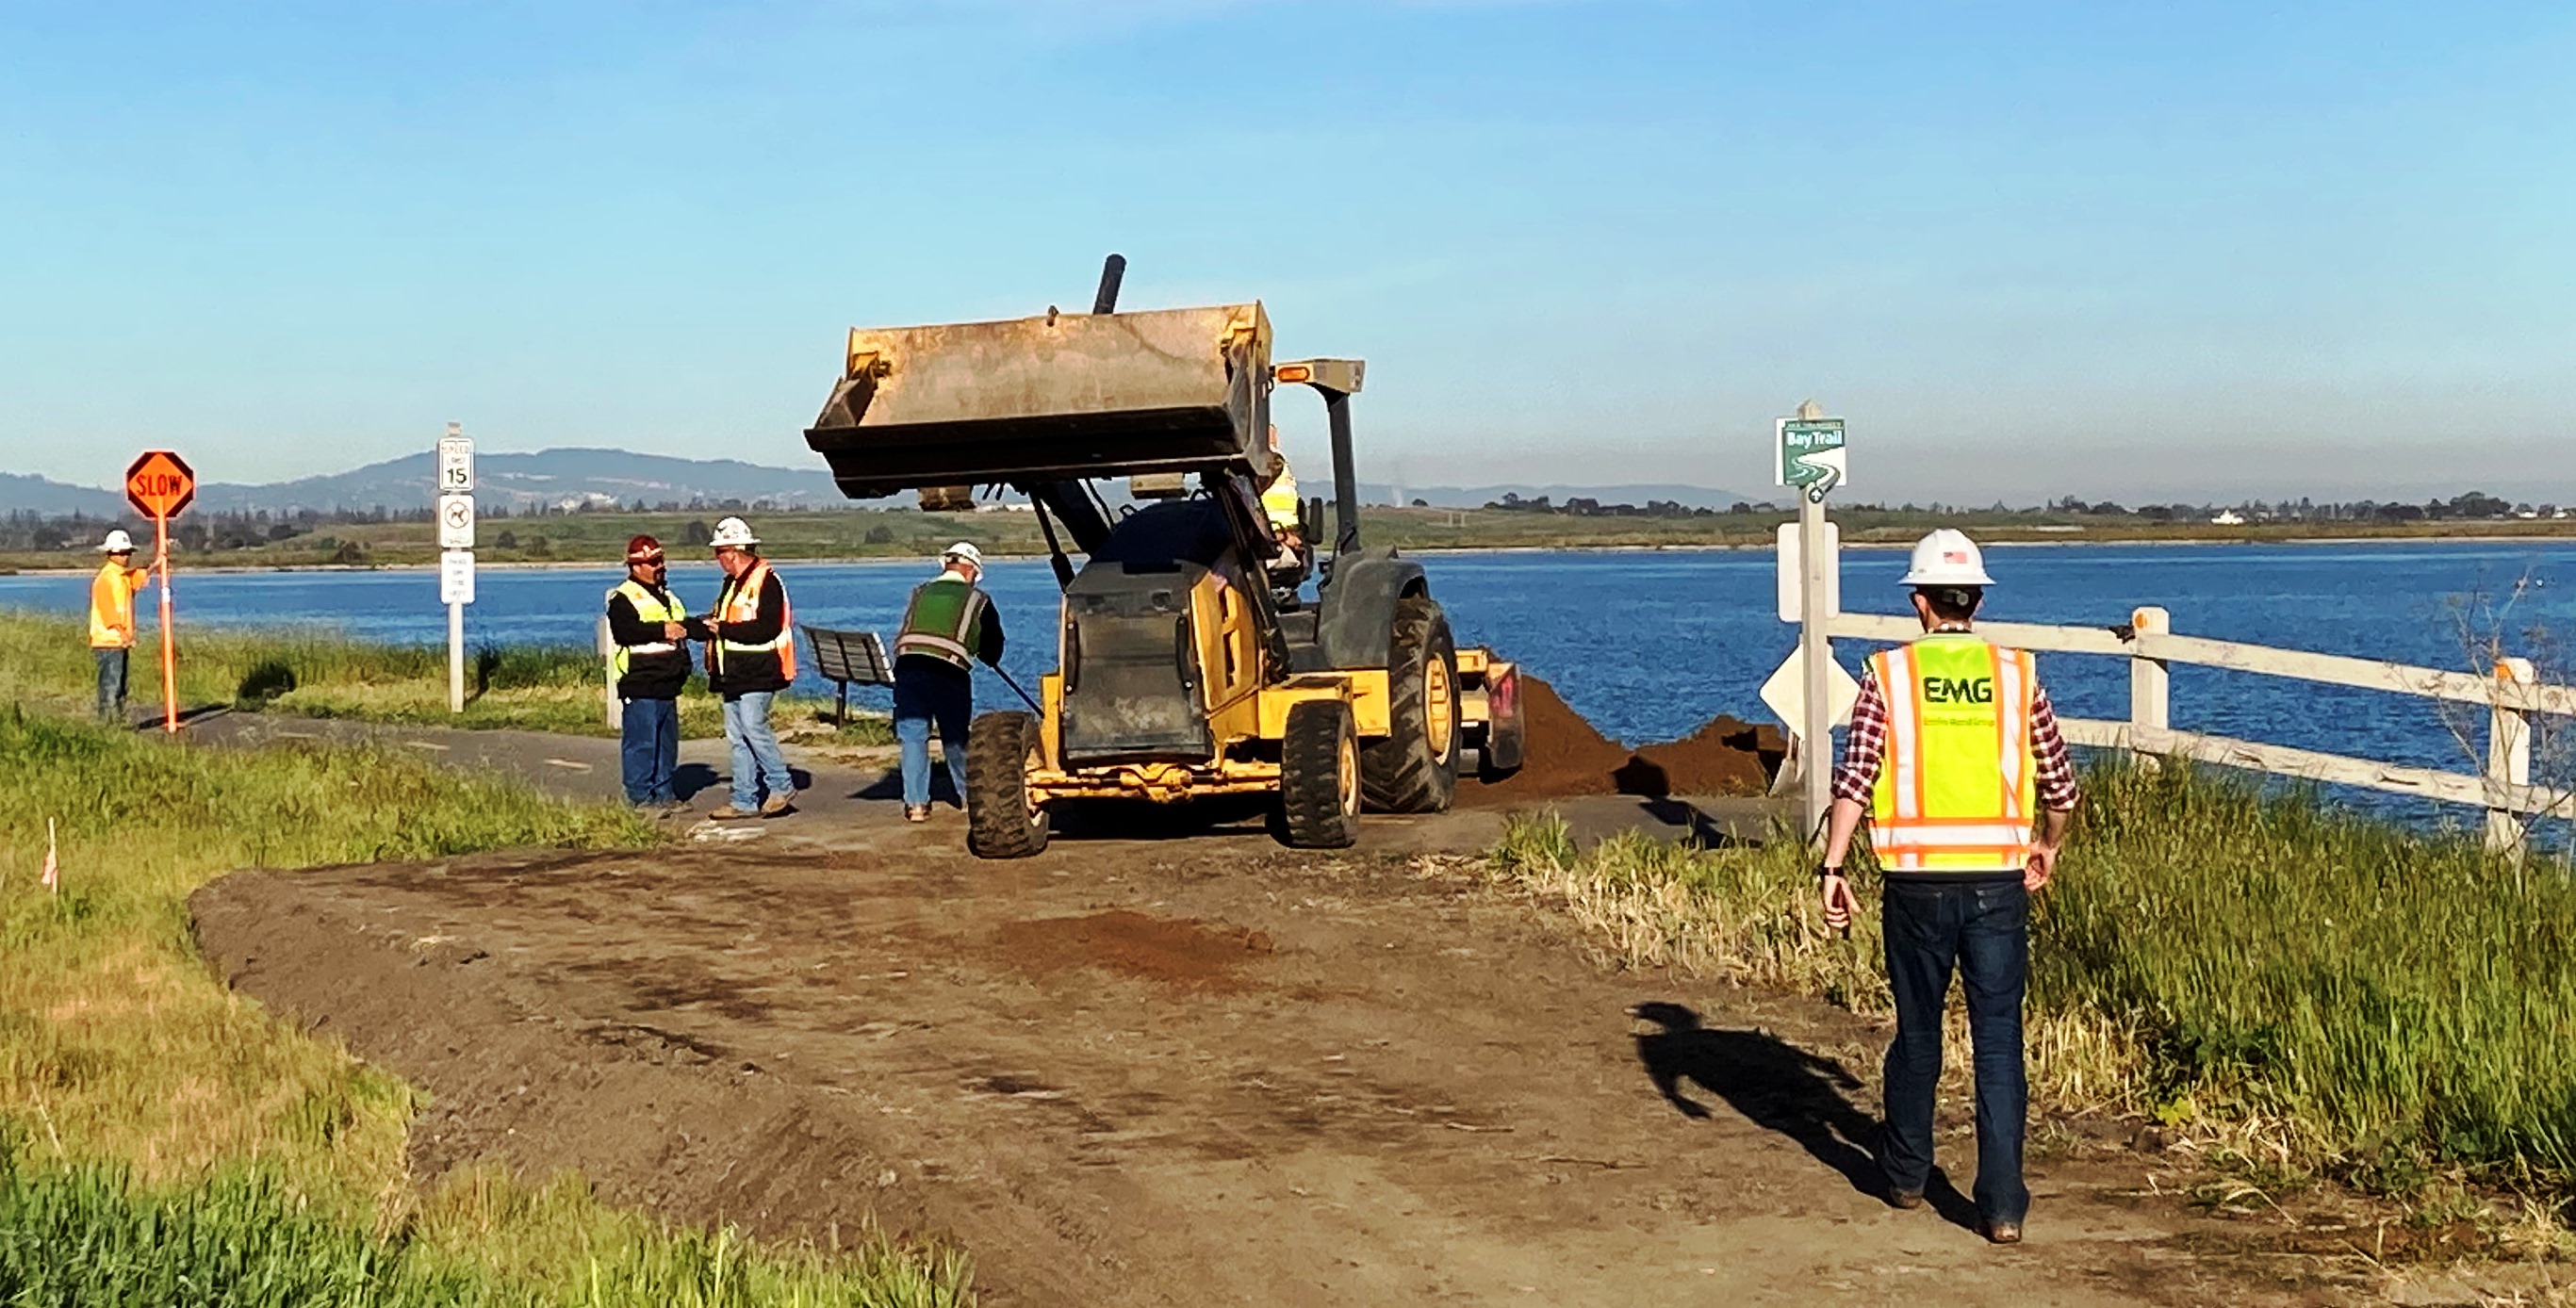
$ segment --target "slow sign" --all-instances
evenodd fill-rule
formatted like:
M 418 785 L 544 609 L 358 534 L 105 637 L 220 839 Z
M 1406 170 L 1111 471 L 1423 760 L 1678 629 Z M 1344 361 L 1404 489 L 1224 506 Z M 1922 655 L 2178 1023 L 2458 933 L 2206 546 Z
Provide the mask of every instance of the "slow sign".
M 176 515 L 192 502 L 196 485 L 193 472 L 185 461 L 171 451 L 155 450 L 142 454 L 129 467 L 125 482 L 126 495 L 138 512 L 156 519 L 166 519 Z

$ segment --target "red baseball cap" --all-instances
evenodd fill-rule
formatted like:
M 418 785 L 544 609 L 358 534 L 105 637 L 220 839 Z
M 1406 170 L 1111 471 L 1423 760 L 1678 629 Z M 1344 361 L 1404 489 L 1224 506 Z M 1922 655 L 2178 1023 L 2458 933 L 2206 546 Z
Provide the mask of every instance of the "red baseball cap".
M 656 538 L 650 535 L 639 534 L 631 538 L 627 545 L 626 560 L 630 563 L 657 563 L 663 561 L 664 555 L 662 547 Z

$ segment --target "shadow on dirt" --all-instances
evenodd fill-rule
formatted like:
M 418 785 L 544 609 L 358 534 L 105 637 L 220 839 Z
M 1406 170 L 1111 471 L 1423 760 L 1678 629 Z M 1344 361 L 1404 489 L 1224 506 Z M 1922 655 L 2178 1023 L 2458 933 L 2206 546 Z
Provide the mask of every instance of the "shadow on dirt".
M 1811 1053 L 1763 1031 L 1707 1028 L 1694 1010 L 1675 1002 L 1649 1001 L 1631 1007 L 1630 1015 L 1662 1029 L 1634 1036 L 1640 1061 L 1657 1091 L 1683 1115 L 1696 1119 L 1709 1117 L 1713 1111 L 1684 1092 L 1685 1081 L 1721 1098 L 1748 1121 L 1794 1140 L 1812 1156 L 1843 1176 L 1858 1192 L 1885 1200 L 1891 1197 L 1872 1150 L 1881 1122 L 1851 1101 L 1863 1084 L 1837 1061 Z M 1973 1231 L 1977 1220 L 1973 1204 L 1936 1168 L 1925 1198 L 1947 1221 Z

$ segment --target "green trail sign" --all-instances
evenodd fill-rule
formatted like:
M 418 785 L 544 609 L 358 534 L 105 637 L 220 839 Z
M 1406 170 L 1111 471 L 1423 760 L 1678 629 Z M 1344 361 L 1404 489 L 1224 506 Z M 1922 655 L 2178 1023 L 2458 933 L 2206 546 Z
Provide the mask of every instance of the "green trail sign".
M 1805 489 L 1810 498 L 1820 503 L 1824 495 L 1842 483 L 1847 475 L 1845 448 L 1845 420 L 1839 417 L 1801 417 L 1775 419 L 1775 485 Z

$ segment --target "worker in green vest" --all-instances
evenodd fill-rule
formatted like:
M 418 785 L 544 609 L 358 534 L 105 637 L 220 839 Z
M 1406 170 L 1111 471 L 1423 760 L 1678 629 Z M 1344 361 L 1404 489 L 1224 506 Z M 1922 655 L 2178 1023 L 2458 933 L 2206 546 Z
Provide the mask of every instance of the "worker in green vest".
M 905 816 L 912 822 L 926 821 L 930 813 L 929 737 L 935 725 L 946 766 L 962 807 L 966 788 L 966 747 L 972 707 L 971 668 L 977 660 L 998 668 L 1005 642 L 1000 619 L 988 596 L 977 586 L 983 571 L 980 550 L 970 542 L 958 542 L 942 553 L 940 575 L 913 590 L 895 645 L 894 725 L 900 745 Z
M 657 539 L 647 534 L 631 537 L 626 550 L 627 577 L 606 596 L 606 618 L 615 648 L 611 658 L 621 705 L 622 773 L 625 795 L 631 804 L 661 815 L 681 809 L 673 786 L 679 736 L 676 701 L 690 674 L 683 603 L 667 588 L 666 557 Z

